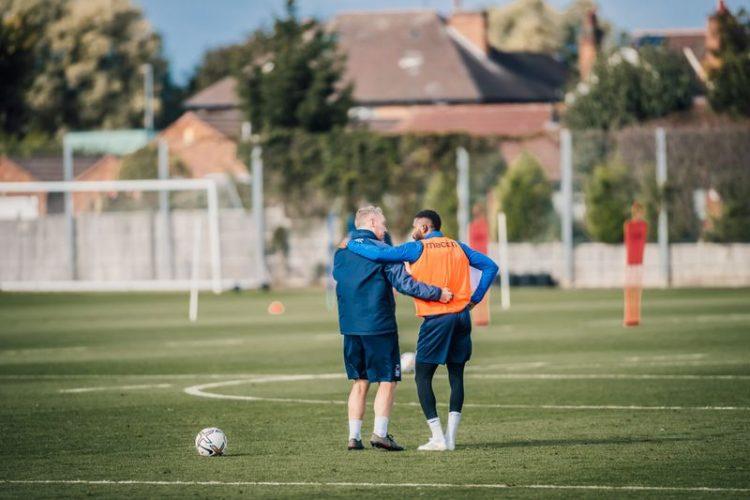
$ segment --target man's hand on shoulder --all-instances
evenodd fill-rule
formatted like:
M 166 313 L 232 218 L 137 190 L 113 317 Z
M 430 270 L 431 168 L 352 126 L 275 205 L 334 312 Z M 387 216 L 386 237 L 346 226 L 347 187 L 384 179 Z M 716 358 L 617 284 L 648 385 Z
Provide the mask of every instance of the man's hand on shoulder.
M 439 300 L 443 304 L 447 303 L 451 301 L 453 297 L 453 294 L 449 288 L 445 287 L 441 289 L 441 296 Z

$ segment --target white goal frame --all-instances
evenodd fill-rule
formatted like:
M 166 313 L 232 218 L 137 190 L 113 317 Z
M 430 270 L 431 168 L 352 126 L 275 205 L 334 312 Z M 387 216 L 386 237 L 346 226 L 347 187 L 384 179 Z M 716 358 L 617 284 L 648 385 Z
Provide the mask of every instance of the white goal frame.
M 104 192 L 121 191 L 125 192 L 144 191 L 160 192 L 181 191 L 205 191 L 207 200 L 209 252 L 211 275 L 208 285 L 215 294 L 221 293 L 222 289 L 219 220 L 218 191 L 216 182 L 211 179 L 165 179 L 161 180 L 70 181 L 48 182 L 0 182 L 0 194 L 15 193 L 23 194 L 36 193 L 63 192 L 68 197 L 75 192 Z M 109 281 L 73 280 L 30 281 L 10 281 L 0 282 L 0 290 L 17 291 L 166 291 L 189 290 L 191 286 L 191 280 L 153 280 Z

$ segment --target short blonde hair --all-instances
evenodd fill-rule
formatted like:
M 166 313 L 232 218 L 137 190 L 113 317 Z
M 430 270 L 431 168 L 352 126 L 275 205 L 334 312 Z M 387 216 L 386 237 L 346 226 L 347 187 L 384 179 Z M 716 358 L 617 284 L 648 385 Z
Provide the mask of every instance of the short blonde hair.
M 378 216 L 384 216 L 382 211 L 380 207 L 370 205 L 365 207 L 359 208 L 356 214 L 355 219 L 355 227 L 358 228 L 362 227 L 372 218 Z

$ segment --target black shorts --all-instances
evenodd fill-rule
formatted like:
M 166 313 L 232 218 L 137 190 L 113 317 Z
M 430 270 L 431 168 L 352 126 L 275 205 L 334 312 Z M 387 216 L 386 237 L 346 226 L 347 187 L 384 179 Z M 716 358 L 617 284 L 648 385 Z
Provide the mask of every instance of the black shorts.
M 352 380 L 366 379 L 370 382 L 396 382 L 401 380 L 400 356 L 397 332 L 375 335 L 344 335 L 343 348 L 345 366 L 348 378 Z

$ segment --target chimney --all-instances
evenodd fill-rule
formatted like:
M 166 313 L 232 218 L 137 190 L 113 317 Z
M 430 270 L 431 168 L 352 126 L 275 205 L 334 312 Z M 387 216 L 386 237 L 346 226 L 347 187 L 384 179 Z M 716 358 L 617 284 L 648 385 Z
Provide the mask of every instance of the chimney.
M 487 32 L 487 17 L 485 11 L 474 12 L 464 11 L 460 9 L 460 2 L 456 1 L 454 4 L 455 9 L 448 21 L 448 26 L 456 31 L 466 39 L 480 52 L 486 56 L 489 52 L 489 46 Z
M 578 65 L 581 80 L 587 80 L 592 70 L 600 48 L 603 35 L 603 31 L 598 24 L 598 19 L 596 13 L 596 9 L 591 9 L 585 16 L 579 37 L 578 44 Z
M 721 49 L 721 18 L 725 16 L 731 15 L 723 0 L 718 0 L 716 10 L 708 19 L 705 40 L 705 44 L 706 52 L 703 63 L 705 69 L 709 71 L 716 69 L 720 66 L 720 61 L 715 54 Z

